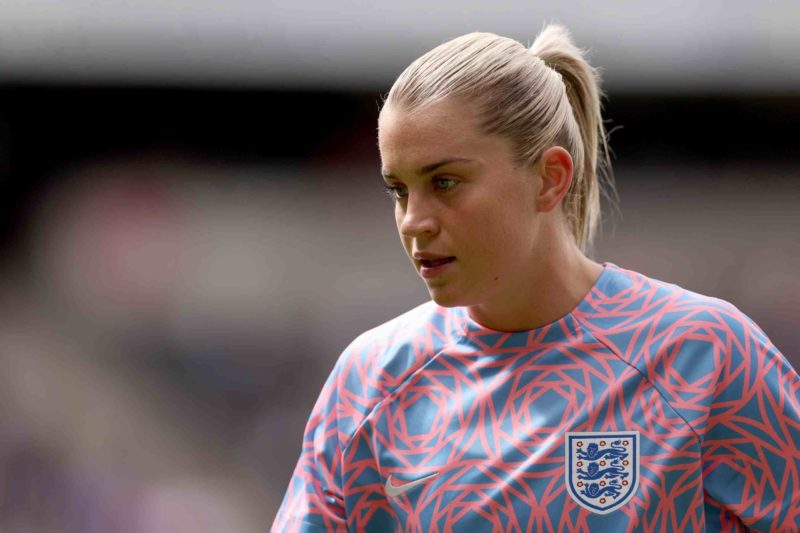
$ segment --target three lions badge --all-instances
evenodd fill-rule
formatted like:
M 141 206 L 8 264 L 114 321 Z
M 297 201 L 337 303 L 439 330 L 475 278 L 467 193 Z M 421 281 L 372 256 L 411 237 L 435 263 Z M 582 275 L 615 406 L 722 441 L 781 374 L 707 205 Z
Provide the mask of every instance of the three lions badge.
M 565 444 L 565 474 L 567 489 L 571 497 L 581 506 L 595 513 L 604 514 L 609 513 L 621 507 L 637 492 L 639 481 L 639 433 L 635 431 L 619 431 L 617 432 L 567 432 Z

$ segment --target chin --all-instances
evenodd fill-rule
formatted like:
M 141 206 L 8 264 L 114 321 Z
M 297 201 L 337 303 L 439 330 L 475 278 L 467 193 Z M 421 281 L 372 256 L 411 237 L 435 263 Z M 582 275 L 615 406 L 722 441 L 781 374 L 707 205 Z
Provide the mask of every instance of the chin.
M 432 300 L 438 305 L 442 307 L 455 307 L 463 305 L 464 295 L 450 290 L 445 290 L 442 288 L 432 287 L 427 287 Z

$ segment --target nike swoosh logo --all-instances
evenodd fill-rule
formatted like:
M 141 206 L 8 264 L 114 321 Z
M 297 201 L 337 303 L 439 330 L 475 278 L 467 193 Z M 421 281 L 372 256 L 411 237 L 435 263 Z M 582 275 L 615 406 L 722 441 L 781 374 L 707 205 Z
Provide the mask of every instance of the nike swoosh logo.
M 423 484 L 434 477 L 438 475 L 438 472 L 426 476 L 400 485 L 394 485 L 392 482 L 393 477 L 391 474 L 387 479 L 384 486 L 386 494 L 391 497 L 396 497 L 418 486 Z

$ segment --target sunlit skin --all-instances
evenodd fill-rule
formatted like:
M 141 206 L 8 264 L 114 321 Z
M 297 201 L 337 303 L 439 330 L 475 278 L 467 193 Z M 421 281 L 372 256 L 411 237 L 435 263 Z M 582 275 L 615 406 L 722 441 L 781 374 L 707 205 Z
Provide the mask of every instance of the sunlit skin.
M 472 319 L 482 326 L 499 331 L 520 331 L 541 327 L 566 315 L 584 298 L 602 272 L 602 266 L 586 257 L 570 235 L 560 206 L 573 178 L 573 164 L 569 153 L 559 145 L 551 147 L 530 167 L 514 167 L 510 144 L 503 137 L 482 135 L 477 129 L 477 116 L 467 101 L 444 100 L 412 114 L 385 105 L 379 119 L 379 147 L 386 184 L 395 188 L 395 218 L 402 245 L 418 272 L 422 264 L 412 257 L 414 253 L 424 252 L 457 258 L 440 277 L 424 279 L 433 301 L 444 307 L 465 306 Z M 424 166 L 450 158 L 465 158 L 473 161 L 446 164 L 427 174 L 418 173 Z

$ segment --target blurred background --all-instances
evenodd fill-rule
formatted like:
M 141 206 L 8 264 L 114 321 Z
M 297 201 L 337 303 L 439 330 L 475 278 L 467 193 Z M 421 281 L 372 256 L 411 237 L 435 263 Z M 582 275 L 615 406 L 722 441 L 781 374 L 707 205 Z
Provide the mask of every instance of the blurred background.
M 564 23 L 602 72 L 622 217 L 608 215 L 593 257 L 732 302 L 757 322 L 796 367 L 800 369 L 800 237 L 797 129 L 800 124 L 800 3 L 579 1 L 473 3 L 411 0 L 403 3 L 170 0 L 3 0 L 0 9 L 0 243 L 0 532 L 255 532 L 269 529 L 298 456 L 306 418 L 337 356 L 359 334 L 429 299 L 427 290 L 403 252 L 379 174 L 376 126 L 381 98 L 408 63 L 440 43 L 470 31 L 491 31 L 530 44 L 546 20 Z

